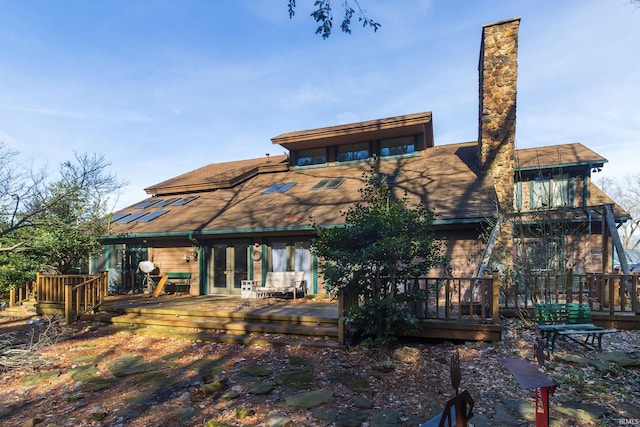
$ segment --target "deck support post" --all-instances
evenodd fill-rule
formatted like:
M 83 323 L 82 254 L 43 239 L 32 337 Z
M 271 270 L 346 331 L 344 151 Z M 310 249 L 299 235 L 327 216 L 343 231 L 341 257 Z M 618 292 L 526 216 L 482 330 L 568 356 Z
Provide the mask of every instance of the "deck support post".
M 345 337 L 346 333 L 345 328 L 344 312 L 345 306 L 345 289 L 340 289 L 338 293 L 338 345 L 345 345 Z
M 500 309 L 499 304 L 499 298 L 501 285 L 502 285 L 498 270 L 493 270 L 492 275 L 492 283 L 491 287 L 492 291 L 492 324 L 499 324 L 500 322 L 499 313 Z

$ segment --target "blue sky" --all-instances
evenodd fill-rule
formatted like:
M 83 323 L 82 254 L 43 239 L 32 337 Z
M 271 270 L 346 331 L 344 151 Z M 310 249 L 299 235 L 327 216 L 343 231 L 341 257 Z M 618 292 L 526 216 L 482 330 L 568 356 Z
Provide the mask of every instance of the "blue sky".
M 600 175 L 615 178 L 640 172 L 640 11 L 625 0 L 477 0 L 471 1 L 359 0 L 368 15 L 383 25 L 377 33 L 355 25 L 350 36 L 336 30 L 327 41 L 314 34 L 316 25 L 309 16 L 314 0 L 298 0 L 297 15 L 289 20 L 286 0 L 58 0 L 0 0 L 0 140 L 19 153 L 21 161 L 53 170 L 75 152 L 102 153 L 112 164 L 112 171 L 129 183 L 115 205 L 122 208 L 146 197 L 143 188 L 210 163 L 281 154 L 285 150 L 269 141 L 281 133 L 432 110 L 436 145 L 477 140 L 478 62 L 482 25 L 520 16 L 517 146 L 523 148 L 579 141 L 610 160 Z

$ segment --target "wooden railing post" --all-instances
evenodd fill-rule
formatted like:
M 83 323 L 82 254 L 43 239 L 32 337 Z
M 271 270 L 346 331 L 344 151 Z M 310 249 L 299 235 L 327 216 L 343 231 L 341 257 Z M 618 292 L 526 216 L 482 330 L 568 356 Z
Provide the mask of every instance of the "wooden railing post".
M 502 285 L 498 270 L 493 270 L 492 275 L 491 285 L 492 303 L 492 324 L 499 324 L 499 297 L 501 285 Z
M 639 297 L 638 292 L 638 277 L 640 277 L 636 274 L 632 274 L 634 275 L 631 278 L 631 287 L 632 291 L 630 296 L 631 300 L 631 309 L 634 313 L 639 314 L 640 314 L 639 308 L 638 297 Z
M 569 268 L 565 277 L 565 302 L 568 303 L 572 303 L 573 301 L 573 270 Z
M 608 291 L 609 299 L 609 309 L 610 315 L 614 315 L 615 313 L 615 295 L 617 282 L 613 276 L 610 276 L 609 283 Z
M 43 300 L 43 295 L 41 287 L 41 277 L 40 273 L 36 273 L 35 289 L 36 299 L 36 303 L 42 300 Z
M 100 303 L 104 302 L 104 298 L 108 295 L 108 281 L 109 283 L 108 275 L 108 271 L 105 271 L 101 272 L 101 277 L 100 298 Z
M 630 276 L 624 275 L 622 275 L 618 281 L 618 285 L 617 290 L 618 294 L 618 298 L 620 302 L 620 311 L 625 313 L 626 309 L 626 303 L 627 305 L 626 296 L 626 283 L 628 279 L 629 281 Z
M 344 316 L 345 304 L 345 295 L 346 291 L 344 289 L 340 289 L 338 293 L 338 345 L 345 345 L 345 338 L 346 332 Z
M 15 287 L 11 286 L 9 292 L 9 307 L 13 307 L 15 306 L 16 298 L 16 294 Z
M 64 307 L 66 324 L 67 326 L 73 323 L 73 291 L 74 283 L 65 283 L 64 292 L 65 290 L 64 303 Z

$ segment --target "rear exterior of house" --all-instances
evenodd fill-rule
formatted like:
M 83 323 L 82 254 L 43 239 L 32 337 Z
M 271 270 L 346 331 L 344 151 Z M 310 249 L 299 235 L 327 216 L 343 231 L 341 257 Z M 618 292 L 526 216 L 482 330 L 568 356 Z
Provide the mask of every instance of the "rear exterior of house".
M 125 292 L 139 287 L 144 275 L 137 268 L 140 261 L 149 260 L 157 266 L 152 277 L 172 273 L 187 283 L 190 295 L 240 295 L 242 279 L 262 284 L 270 271 L 303 271 L 307 294 L 326 295 L 320 267 L 322 263 L 310 251 L 315 224 L 330 227 L 343 225 L 343 212 L 361 200 L 360 190 L 368 178 L 389 184 L 397 198 L 406 195 L 413 205 L 421 201 L 436 213 L 435 229 L 438 237 L 445 241 L 446 255 L 452 260 L 446 269 L 424 273 L 431 276 L 450 275 L 470 278 L 499 261 L 495 253 L 511 253 L 507 258 L 530 257 L 535 270 L 550 267 L 536 264 L 537 250 L 554 251 L 555 267 L 587 271 L 612 271 L 612 245 L 605 221 L 605 206 L 609 206 L 617 223 L 629 216 L 591 182 L 591 172 L 602 168 L 607 160 L 579 143 L 519 150 L 515 146 L 515 113 L 518 19 L 484 26 L 480 59 L 479 141 L 442 145 L 434 144 L 432 114 L 427 112 L 283 134 L 271 139 L 289 154 L 208 165 L 145 189 L 150 198 L 113 214 L 111 233 L 103 239 L 112 289 Z M 539 231 L 551 225 L 562 225 L 563 233 L 541 243 Z M 494 239 L 489 236 L 496 223 L 502 223 Z M 504 215 L 513 219 L 502 221 Z

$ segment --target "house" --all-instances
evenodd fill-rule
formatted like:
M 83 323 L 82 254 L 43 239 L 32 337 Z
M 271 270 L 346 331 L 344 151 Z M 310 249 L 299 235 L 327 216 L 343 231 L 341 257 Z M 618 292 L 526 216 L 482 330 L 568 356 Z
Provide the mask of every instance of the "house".
M 271 139 L 289 154 L 211 164 L 144 189 L 150 197 L 113 214 L 111 233 L 102 240 L 107 250 L 107 265 L 114 287 L 126 291 L 140 285 L 144 274 L 137 268 L 140 261 L 151 260 L 156 266 L 155 276 L 170 273 L 186 281 L 192 295 L 240 295 L 242 280 L 250 279 L 262 284 L 270 271 L 303 271 L 308 294 L 326 293 L 319 262 L 308 249 L 315 234 L 312 224 L 340 226 L 344 220 L 341 214 L 362 198 L 359 191 L 371 176 L 390 185 L 397 196 L 406 194 L 412 204 L 421 201 L 436 213 L 435 229 L 438 237 L 446 240 L 446 255 L 452 260 L 447 272 L 431 271 L 431 275 L 475 276 L 496 263 L 510 263 L 522 256 L 531 258 L 534 270 L 548 269 L 550 259 L 554 268 L 570 268 L 585 271 L 609 271 L 613 265 L 611 227 L 628 219 L 628 214 L 591 182 L 591 173 L 602 168 L 608 160 L 579 143 L 516 150 L 515 129 L 518 30 L 520 19 L 516 19 L 483 26 L 480 60 L 479 129 L 478 141 L 439 145 L 434 142 L 432 113 L 425 112 L 282 134 Z M 555 229 L 553 239 L 540 239 L 539 231 Z M 540 264 L 536 252 L 544 249 L 545 265 Z

